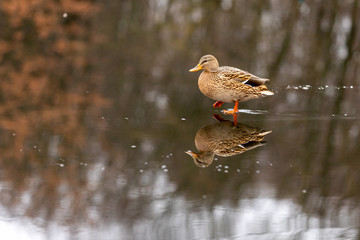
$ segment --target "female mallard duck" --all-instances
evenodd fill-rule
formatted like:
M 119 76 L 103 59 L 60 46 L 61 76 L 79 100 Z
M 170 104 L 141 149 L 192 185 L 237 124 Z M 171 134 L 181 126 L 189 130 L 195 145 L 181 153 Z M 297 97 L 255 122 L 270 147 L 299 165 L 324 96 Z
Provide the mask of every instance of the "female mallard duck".
M 189 150 L 184 152 L 193 158 L 196 165 L 203 168 L 209 166 L 212 162 L 215 155 L 226 157 L 237 155 L 265 144 L 263 140 L 265 136 L 271 132 L 254 127 L 239 123 L 235 127 L 231 121 L 223 121 L 215 124 L 204 126 L 197 131 L 195 138 L 195 145 L 199 152 L 200 153 L 195 153 Z
M 267 96 L 275 94 L 268 90 L 264 84 L 270 79 L 260 78 L 250 73 L 234 67 L 224 66 L 219 67 L 219 63 L 215 57 L 211 55 L 204 55 L 196 66 L 188 71 L 192 72 L 204 70 L 200 75 L 198 81 L 199 89 L 204 95 L 217 101 L 213 105 L 213 107 L 220 107 L 225 102 L 229 103 L 234 102 L 235 104 L 233 111 L 222 111 L 226 114 L 233 114 L 235 123 L 236 125 L 236 120 L 235 116 L 238 110 L 238 103 L 241 102 L 252 99 Z

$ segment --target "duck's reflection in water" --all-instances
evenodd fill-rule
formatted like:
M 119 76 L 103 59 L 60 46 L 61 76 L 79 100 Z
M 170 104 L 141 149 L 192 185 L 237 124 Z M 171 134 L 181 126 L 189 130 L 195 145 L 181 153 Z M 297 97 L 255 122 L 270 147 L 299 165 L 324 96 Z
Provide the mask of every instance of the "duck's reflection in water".
M 199 152 L 197 153 L 190 151 L 192 150 L 184 151 L 193 158 L 196 165 L 203 168 L 208 167 L 213 161 L 215 155 L 225 157 L 237 155 L 265 144 L 264 137 L 273 131 L 268 131 L 255 127 L 250 126 L 240 123 L 234 124 L 234 122 L 223 120 L 219 115 L 214 115 L 214 118 L 220 122 L 210 125 L 204 126 L 197 131 L 195 138 L 195 145 Z

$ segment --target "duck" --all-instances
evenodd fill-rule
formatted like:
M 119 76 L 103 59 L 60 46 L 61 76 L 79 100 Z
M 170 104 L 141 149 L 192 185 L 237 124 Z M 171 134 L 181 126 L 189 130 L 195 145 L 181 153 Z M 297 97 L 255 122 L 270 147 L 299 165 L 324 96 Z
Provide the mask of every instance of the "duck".
M 193 158 L 195 165 L 201 168 L 206 168 L 213 162 L 215 155 L 223 157 L 228 157 L 240 154 L 253 149 L 265 145 L 264 137 L 272 132 L 271 130 L 264 130 L 260 128 L 247 125 L 239 122 L 235 127 L 231 121 L 223 120 L 219 115 L 214 115 L 214 118 L 220 122 L 202 127 L 197 131 L 195 137 L 195 145 L 198 151 L 197 153 L 190 150 L 184 152 Z
M 252 99 L 274 95 L 273 91 L 269 91 L 265 84 L 265 83 L 271 80 L 266 78 L 262 78 L 241 69 L 229 66 L 219 66 L 219 61 L 212 55 L 208 54 L 201 57 L 197 65 L 188 71 L 195 72 L 201 70 L 203 70 L 198 79 L 198 85 L 201 92 L 206 96 L 216 101 L 213 105 L 214 108 L 219 107 L 225 102 L 228 103 L 234 103 L 234 110 L 223 110 L 223 114 L 232 114 L 234 117 L 234 124 L 237 124 L 238 106 L 239 102 L 243 102 Z

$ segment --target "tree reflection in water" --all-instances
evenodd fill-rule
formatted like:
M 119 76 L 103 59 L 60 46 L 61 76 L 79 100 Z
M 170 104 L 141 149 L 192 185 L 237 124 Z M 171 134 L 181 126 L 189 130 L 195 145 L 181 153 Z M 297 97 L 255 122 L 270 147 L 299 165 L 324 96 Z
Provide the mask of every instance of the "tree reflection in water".
M 359 7 L 358 1 L 281 1 L 277 0 L 233 1 L 144 1 L 133 0 L 99 2 L 89 1 L 62 2 L 14 1 L 0 1 L 0 134 L 0 194 L 2 226 L 10 221 L 19 225 L 25 221 L 30 221 L 32 230 L 39 228 L 51 238 L 60 238 L 59 231 L 70 237 L 87 239 L 105 236 L 113 240 L 120 236 L 157 238 L 225 238 L 258 235 L 275 238 L 300 236 L 307 240 L 316 234 L 358 238 L 359 208 L 359 127 Z M 241 108 L 259 111 L 266 109 L 267 113 L 259 115 L 241 115 L 240 121 L 251 126 L 260 126 L 273 131 L 267 137 L 268 145 L 246 153 L 227 163 L 228 174 L 224 170 L 226 165 L 214 164 L 205 169 L 199 169 L 187 160 L 182 150 L 193 146 L 193 136 L 199 125 L 209 121 L 211 101 L 202 96 L 188 70 L 196 58 L 210 52 L 215 54 L 227 65 L 240 67 L 272 79 L 269 89 L 275 92 L 274 97 L 261 101 L 244 103 Z

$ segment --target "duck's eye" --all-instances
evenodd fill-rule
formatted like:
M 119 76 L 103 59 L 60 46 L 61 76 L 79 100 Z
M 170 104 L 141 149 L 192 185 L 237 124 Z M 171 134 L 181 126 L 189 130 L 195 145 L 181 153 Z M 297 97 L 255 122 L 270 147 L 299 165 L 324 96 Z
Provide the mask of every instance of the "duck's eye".
M 206 63 L 207 61 L 208 63 L 208 60 L 204 60 L 203 62 L 202 60 L 202 64 Z

